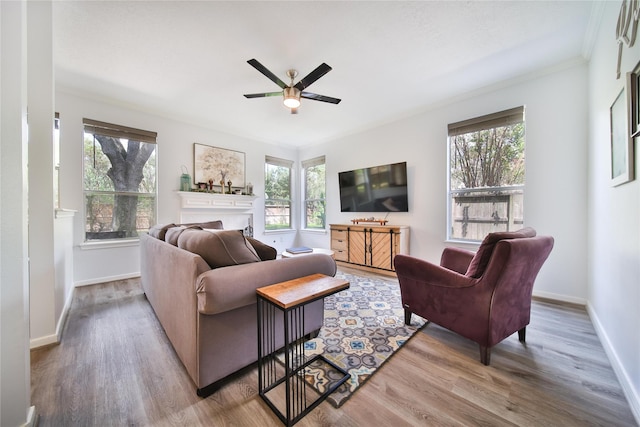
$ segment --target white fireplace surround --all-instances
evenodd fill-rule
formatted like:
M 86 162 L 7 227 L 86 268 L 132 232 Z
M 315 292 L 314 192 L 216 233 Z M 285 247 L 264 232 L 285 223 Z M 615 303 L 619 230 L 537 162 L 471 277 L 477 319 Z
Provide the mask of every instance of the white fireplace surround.
M 177 191 L 181 199 L 179 218 L 181 223 L 204 222 L 217 220 L 221 220 L 225 229 L 240 229 L 244 230 L 247 226 L 253 227 L 253 213 L 255 196 L 222 194 L 198 192 L 189 192 Z

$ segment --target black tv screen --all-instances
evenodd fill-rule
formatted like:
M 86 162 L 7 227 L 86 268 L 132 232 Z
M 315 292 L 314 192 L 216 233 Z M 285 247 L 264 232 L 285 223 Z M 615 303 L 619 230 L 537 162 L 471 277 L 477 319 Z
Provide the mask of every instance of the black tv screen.
M 341 207 L 341 212 L 408 212 L 407 170 L 406 162 L 397 163 L 359 169 L 339 173 L 339 183 Z

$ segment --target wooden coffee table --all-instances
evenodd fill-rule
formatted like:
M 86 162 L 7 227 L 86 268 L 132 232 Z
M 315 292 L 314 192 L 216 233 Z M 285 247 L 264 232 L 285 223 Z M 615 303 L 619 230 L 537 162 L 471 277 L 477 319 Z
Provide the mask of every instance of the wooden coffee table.
M 257 289 L 258 331 L 258 356 L 259 394 L 285 425 L 292 426 L 312 410 L 341 385 L 350 378 L 350 374 L 321 355 L 317 355 L 307 361 L 304 355 L 304 309 L 307 304 L 350 287 L 349 281 L 320 274 L 315 274 Z M 340 373 L 342 378 L 322 394 L 305 381 L 305 372 L 308 365 L 322 363 L 330 365 L 332 369 Z M 284 329 L 284 367 L 279 356 L 282 348 L 278 338 L 282 339 L 280 328 Z

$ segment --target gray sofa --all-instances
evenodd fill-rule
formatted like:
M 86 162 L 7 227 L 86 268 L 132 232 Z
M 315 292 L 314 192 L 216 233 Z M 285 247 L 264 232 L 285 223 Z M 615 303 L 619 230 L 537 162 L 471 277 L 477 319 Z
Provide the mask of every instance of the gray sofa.
M 254 240 L 247 241 L 238 231 L 208 232 L 197 226 L 195 230 L 184 227 L 168 230 L 168 234 L 155 230 L 140 237 L 141 263 L 141 280 L 144 292 L 173 347 L 196 386 L 198 396 L 208 396 L 233 374 L 257 361 L 257 327 L 256 288 L 316 273 L 334 276 L 336 272 L 336 262 L 328 255 L 316 254 L 295 258 L 262 260 L 266 257 L 275 257 L 275 250 Z M 323 300 L 308 304 L 305 310 L 305 334 L 316 334 L 323 322 Z M 166 242 L 170 230 L 181 234 L 173 240 L 176 245 Z M 282 345 L 283 340 L 281 335 L 278 339 Z M 254 259 L 259 254 L 264 258 Z

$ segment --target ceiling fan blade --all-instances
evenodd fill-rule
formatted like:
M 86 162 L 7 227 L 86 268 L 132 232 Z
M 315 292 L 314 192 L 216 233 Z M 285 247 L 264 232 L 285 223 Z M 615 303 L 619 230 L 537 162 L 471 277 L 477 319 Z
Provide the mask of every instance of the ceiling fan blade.
M 283 89 L 287 87 L 287 85 L 259 62 L 255 59 L 250 60 L 246 61 L 256 69 Z
M 247 98 L 254 98 L 265 97 L 278 96 L 282 96 L 282 91 L 280 91 L 278 92 L 259 93 L 251 94 L 245 94 L 244 96 Z
M 325 63 L 323 63 L 298 82 L 295 86 L 298 90 L 302 91 L 328 72 L 332 70 L 330 66 Z
M 308 92 L 301 92 L 301 97 L 318 101 L 326 102 L 334 104 L 337 104 L 341 102 L 341 99 L 326 96 Z

